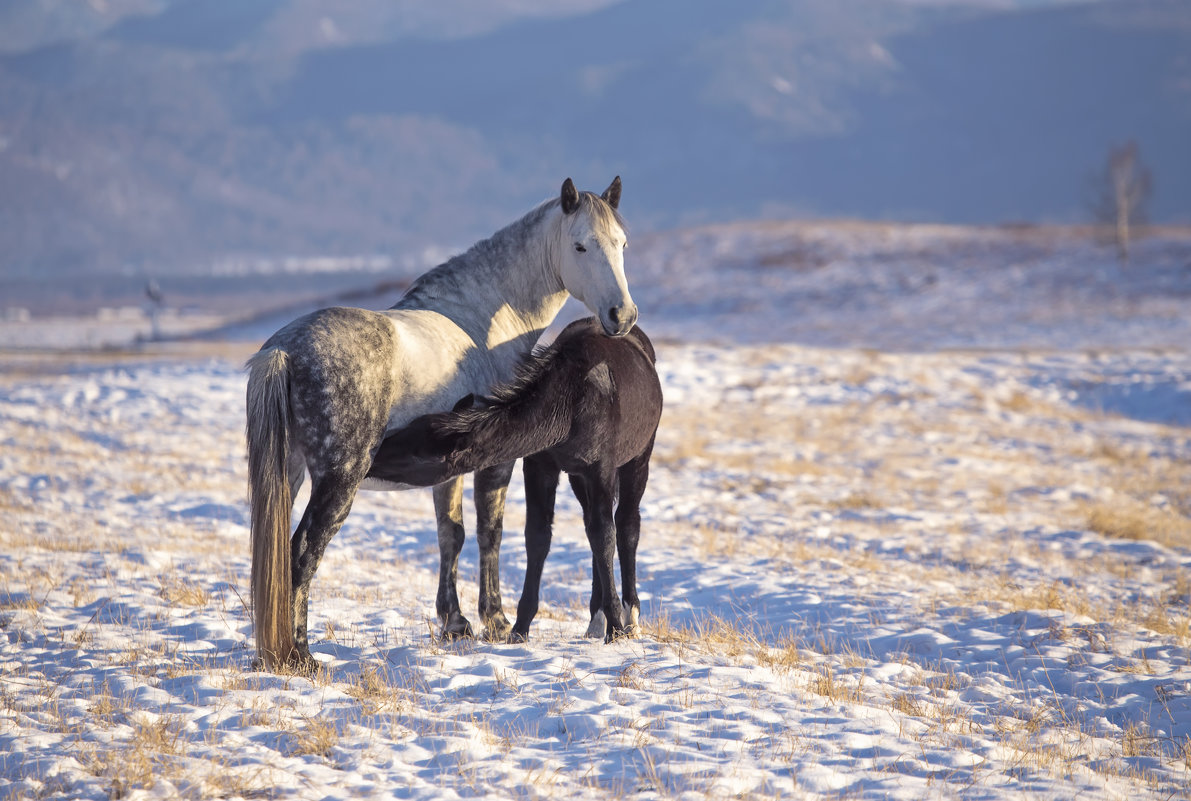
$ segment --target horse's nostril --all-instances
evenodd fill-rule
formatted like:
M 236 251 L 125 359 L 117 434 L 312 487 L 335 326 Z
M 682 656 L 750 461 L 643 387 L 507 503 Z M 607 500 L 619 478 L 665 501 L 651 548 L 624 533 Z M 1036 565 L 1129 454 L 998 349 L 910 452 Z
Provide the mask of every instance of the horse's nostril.
M 614 323 L 619 324 L 620 320 L 620 310 L 616 307 L 612 307 L 609 311 L 609 316 L 610 320 Z

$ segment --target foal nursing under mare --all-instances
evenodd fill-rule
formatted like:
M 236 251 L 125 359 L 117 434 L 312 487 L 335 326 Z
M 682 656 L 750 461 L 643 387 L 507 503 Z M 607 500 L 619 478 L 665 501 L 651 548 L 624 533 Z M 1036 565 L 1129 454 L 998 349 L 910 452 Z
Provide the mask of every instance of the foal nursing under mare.
M 378 312 L 352 308 L 324 309 L 295 320 L 271 336 L 248 363 L 247 426 L 252 543 L 252 595 L 257 649 L 264 666 L 309 670 L 317 665 L 307 645 L 308 590 L 325 548 L 346 519 L 358 489 L 406 489 L 404 485 L 365 478 L 383 436 L 425 414 L 448 410 L 460 396 L 485 394 L 512 377 L 571 294 L 599 318 L 605 336 L 627 336 L 638 317 L 623 272 L 624 227 L 616 208 L 622 191 L 619 177 L 600 195 L 578 191 L 568 177 L 558 198 L 545 202 L 515 222 L 419 278 L 391 309 Z M 505 494 L 513 466 L 511 460 L 476 474 L 477 538 L 480 545 L 480 613 L 487 635 L 501 640 L 510 632 L 499 594 L 498 560 Z M 462 476 L 434 487 L 441 571 L 436 608 L 445 636 L 469 636 L 473 630 L 460 611 L 456 588 L 457 563 L 464 536 L 462 522 Z M 307 472 L 311 480 L 310 500 L 291 539 L 292 501 Z
M 542 570 L 550 546 L 556 489 L 561 471 L 566 471 L 583 511 L 585 528 L 593 556 L 590 636 L 605 636 L 606 642 L 636 627 L 640 610 L 636 589 L 635 560 L 640 527 L 639 505 L 648 477 L 649 461 L 662 408 L 662 396 L 652 343 L 639 327 L 617 340 L 602 335 L 593 317 L 570 324 L 549 348 L 526 364 L 515 383 L 498 389 L 485 406 L 429 415 L 385 437 L 367 475 L 394 482 L 433 485 L 458 475 L 523 457 L 527 509 L 526 542 L 528 561 L 525 583 L 512 632 L 514 639 L 525 640 L 538 607 Z M 613 554 L 619 552 L 625 609 L 615 590 Z

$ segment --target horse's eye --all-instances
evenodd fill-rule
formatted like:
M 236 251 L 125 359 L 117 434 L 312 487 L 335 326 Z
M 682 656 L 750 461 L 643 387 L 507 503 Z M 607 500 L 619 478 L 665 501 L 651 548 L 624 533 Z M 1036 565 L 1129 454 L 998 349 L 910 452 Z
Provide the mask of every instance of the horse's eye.
M 580 243 L 575 243 L 575 250 L 581 253 L 586 252 L 586 247 Z
M 627 240 L 622 246 L 622 250 L 625 249 L 627 249 L 627 244 L 628 246 Z

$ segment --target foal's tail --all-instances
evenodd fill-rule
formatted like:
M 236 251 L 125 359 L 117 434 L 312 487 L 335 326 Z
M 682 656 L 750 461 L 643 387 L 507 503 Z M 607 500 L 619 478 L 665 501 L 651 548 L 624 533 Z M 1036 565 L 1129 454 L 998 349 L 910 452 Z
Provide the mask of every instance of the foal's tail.
M 273 668 L 288 660 L 295 646 L 292 625 L 292 600 L 289 538 L 292 508 L 291 489 L 287 474 L 290 426 L 288 355 L 280 348 L 269 348 L 256 353 L 248 360 L 247 407 L 247 439 L 252 552 L 251 589 L 255 635 L 258 652 L 266 667 Z

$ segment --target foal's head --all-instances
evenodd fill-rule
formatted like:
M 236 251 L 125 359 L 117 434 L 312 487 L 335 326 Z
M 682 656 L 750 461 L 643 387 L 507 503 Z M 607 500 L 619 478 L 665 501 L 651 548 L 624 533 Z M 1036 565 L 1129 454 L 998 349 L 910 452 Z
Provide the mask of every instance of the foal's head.
M 562 212 L 559 246 L 559 272 L 565 288 L 597 316 L 605 333 L 610 336 L 624 336 L 631 330 L 637 319 L 637 308 L 631 298 L 624 272 L 623 254 L 627 241 L 622 219 L 617 211 L 621 192 L 621 182 L 618 175 L 601 195 L 577 191 L 570 177 L 563 183 L 560 197 Z

